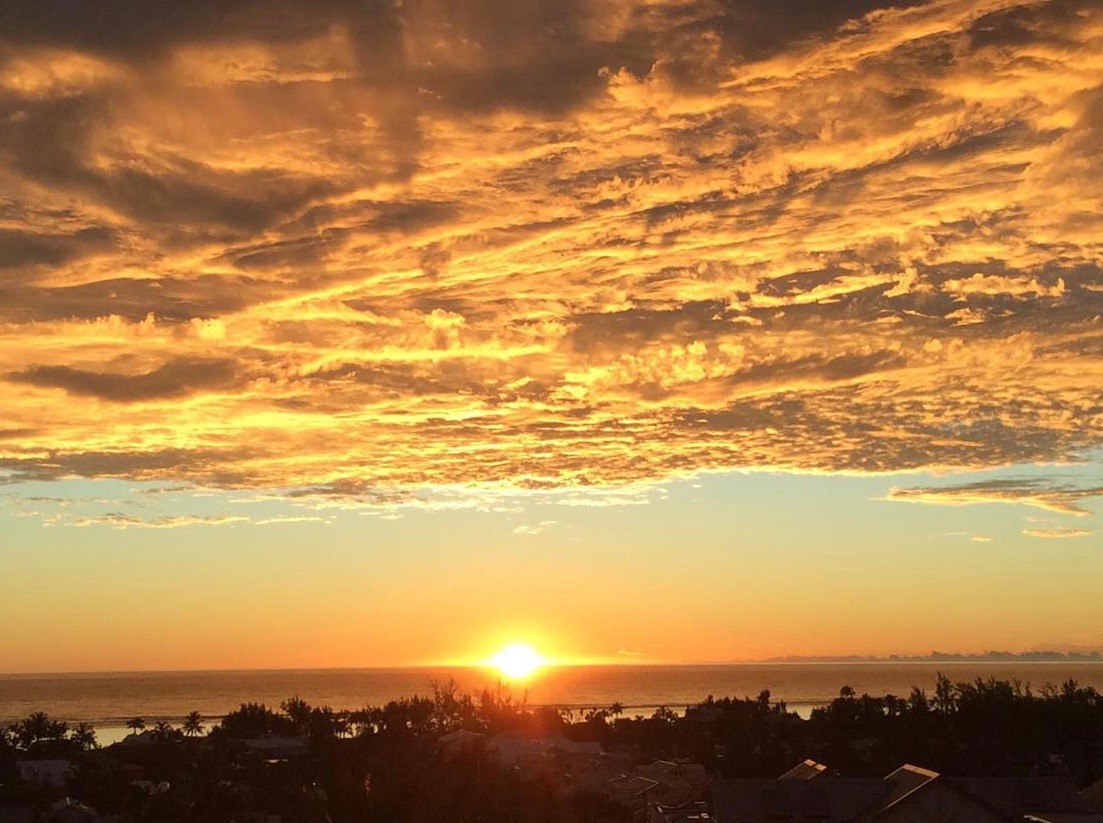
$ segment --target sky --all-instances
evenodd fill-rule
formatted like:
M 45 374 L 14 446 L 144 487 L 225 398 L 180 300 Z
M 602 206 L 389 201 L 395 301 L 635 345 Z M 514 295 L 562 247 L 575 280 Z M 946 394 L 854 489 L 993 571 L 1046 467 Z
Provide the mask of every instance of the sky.
M 0 5 L 0 625 L 0 672 L 399 665 L 481 660 L 509 641 L 528 641 L 556 661 L 713 662 L 781 656 L 1103 647 L 1103 7 L 1093 0 L 787 0 L 470 0 L 191 0 L 8 0 Z

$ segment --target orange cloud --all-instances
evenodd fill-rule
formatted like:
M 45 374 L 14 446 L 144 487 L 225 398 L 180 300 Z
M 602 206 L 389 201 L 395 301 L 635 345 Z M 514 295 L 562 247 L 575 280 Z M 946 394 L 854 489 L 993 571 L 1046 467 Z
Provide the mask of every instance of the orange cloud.
M 104 2 L 63 19 L 30 2 L 5 3 L 0 23 L 0 355 L 0 470 L 10 478 L 115 477 L 285 491 L 388 507 L 431 488 L 628 490 L 695 471 L 761 467 L 854 472 L 993 465 L 1064 457 L 1102 442 L 1103 204 L 1098 190 L 1103 10 L 1021 0 L 943 1 L 885 9 L 872 2 L 821 5 L 799 17 L 751 4 L 518 2 L 503 17 L 497 3 L 285 3 L 278 22 L 247 0 L 195 3 L 187 16 L 156 19 Z M 1075 500 L 1038 491 L 1002 498 L 1071 512 Z M 939 490 L 894 490 L 891 498 L 938 502 Z

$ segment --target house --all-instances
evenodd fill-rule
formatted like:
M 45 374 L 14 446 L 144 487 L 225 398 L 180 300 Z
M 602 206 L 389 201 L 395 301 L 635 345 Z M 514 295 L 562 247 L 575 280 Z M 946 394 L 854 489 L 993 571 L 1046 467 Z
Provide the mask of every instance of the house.
M 439 738 L 439 743 L 443 752 L 447 755 L 452 755 L 473 750 L 485 740 L 485 735 L 467 730 L 461 729 L 444 735 Z
M 696 786 L 704 787 L 710 782 L 710 778 L 705 767 L 699 763 L 663 760 L 657 760 L 649 764 L 637 767 L 636 772 L 641 775 L 657 780 L 670 783 L 681 782 Z
M 140 764 L 132 763 L 126 763 L 119 767 L 119 773 L 121 777 L 126 783 L 131 784 L 144 779 L 146 772 L 146 767 Z
M 1081 797 L 1089 808 L 1094 812 L 1103 813 L 1103 778 L 1085 788 L 1081 793 Z
M 637 767 L 633 773 L 627 773 L 608 781 L 602 789 L 604 795 L 641 814 L 646 807 L 649 817 L 661 820 L 656 809 L 661 809 L 663 814 L 674 814 L 673 820 L 710 819 L 697 817 L 687 817 L 683 812 L 699 815 L 701 809 L 692 805 L 702 800 L 707 793 L 709 779 L 703 767 L 698 764 L 682 764 L 669 761 L 658 761 L 649 765 Z
M 302 738 L 296 737 L 267 736 L 253 739 L 242 739 L 241 743 L 250 751 L 258 754 L 269 760 L 282 760 L 291 759 L 305 755 L 308 749 L 306 742 Z
M 636 775 L 656 781 L 659 785 L 649 793 L 649 799 L 665 807 L 677 808 L 689 803 L 702 799 L 711 783 L 711 778 L 704 766 L 696 762 L 659 760 L 648 764 L 639 766 L 634 770 Z
M 63 787 L 76 774 L 69 760 L 23 760 L 17 762 L 17 768 L 20 778 L 25 781 L 39 784 L 46 787 L 55 788 Z
M 35 823 L 39 819 L 36 811 L 34 807 L 30 805 L 22 803 L 16 803 L 0 802 L 0 823 Z
M 778 779 L 783 780 L 805 780 L 832 775 L 827 766 L 810 759 L 806 759 L 791 769 L 780 775 Z
M 559 770 L 575 775 L 579 775 L 594 771 L 600 766 L 605 767 L 605 756 L 599 743 L 572 741 L 565 738 L 548 738 L 547 742 L 546 757 L 550 759 Z
M 661 788 L 661 784 L 656 780 L 636 775 L 625 774 L 611 780 L 603 787 L 603 794 L 610 799 L 617 802 L 639 816 L 643 816 L 649 806 L 660 802 L 658 797 L 654 796 Z
M 653 804 L 648 811 L 647 823 L 710 823 L 714 820 L 710 815 L 706 801 L 694 801 L 678 806 L 666 806 L 659 804 Z
M 570 759 L 581 760 L 591 760 L 602 755 L 601 745 L 594 742 L 579 742 L 560 737 L 532 739 L 513 734 L 499 734 L 487 740 L 487 748 L 497 754 L 500 762 L 504 766 L 533 766 L 546 760 L 549 754 L 557 752 Z
M 873 778 L 835 778 L 810 780 L 745 779 L 719 780 L 713 783 L 712 794 L 714 817 L 718 823 L 810 823 L 852 823 L 889 793 L 885 780 Z
M 926 786 L 940 776 L 937 772 L 909 764 L 905 764 L 892 772 L 883 779 L 888 789 L 885 795 L 877 804 L 874 813 L 879 814 L 892 808 L 920 789 Z
M 907 763 L 880 780 L 834 777 L 830 779 L 722 780 L 713 785 L 713 810 L 717 823 L 872 823 L 1021 823 L 1027 820 L 1049 823 L 1101 823 L 1069 780 L 1058 778 L 953 778 Z
M 925 823 L 929 821 L 941 823 L 993 823 L 1022 820 L 1022 810 L 1007 816 L 956 790 L 936 772 L 906 764 L 884 778 L 889 787 L 887 794 L 863 814 L 862 820 L 874 820 L 889 823 Z
M 549 750 L 557 750 L 566 754 L 594 758 L 602 755 L 603 751 L 601 746 L 598 742 L 574 741 L 561 737 L 544 739 L 544 743 Z
M 496 754 L 500 763 L 504 767 L 511 767 L 520 766 L 522 762 L 542 758 L 546 748 L 542 742 L 514 734 L 500 734 L 490 738 L 487 742 L 487 749 Z
M 66 797 L 54 803 L 50 807 L 47 819 L 52 823 L 93 823 L 101 818 L 96 811 L 89 807 L 70 798 Z
M 129 748 L 146 748 L 152 746 L 156 741 L 156 735 L 151 729 L 139 732 L 132 732 L 126 735 L 124 738 L 113 745 Z
M 1093 811 L 1070 780 L 1057 777 L 1040 778 L 943 778 L 945 783 L 960 794 L 1008 819 L 1020 819 L 1027 815 L 1047 820 L 1063 820 L 1070 815 L 1077 816 L 1091 815 Z

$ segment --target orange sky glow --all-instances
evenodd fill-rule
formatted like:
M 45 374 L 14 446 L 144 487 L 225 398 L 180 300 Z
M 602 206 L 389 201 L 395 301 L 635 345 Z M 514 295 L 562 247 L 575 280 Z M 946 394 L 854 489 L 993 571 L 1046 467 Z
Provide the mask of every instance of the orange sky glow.
M 519 0 L 281 3 L 195 1 L 165 14 L 125 3 L 17 2 L 0 4 L 0 620 L 0 670 L 375 665 L 484 660 L 511 641 L 529 643 L 553 661 L 734 660 L 778 655 L 1103 645 L 1098 517 L 1103 472 L 1103 5 L 1075 0 L 839 0 L 783 9 L 747 0 Z M 62 596 L 47 607 L 41 581 L 54 580 Z

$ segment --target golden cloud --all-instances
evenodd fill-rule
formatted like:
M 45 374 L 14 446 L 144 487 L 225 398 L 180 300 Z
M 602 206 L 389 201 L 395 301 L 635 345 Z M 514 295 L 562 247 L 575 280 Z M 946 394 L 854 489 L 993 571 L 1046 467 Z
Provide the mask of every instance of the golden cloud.
M 517 2 L 437 3 L 284 3 L 276 18 L 248 0 L 197 2 L 185 17 L 95 3 L 64 20 L 37 2 L 14 0 L 0 10 L 0 470 L 10 478 L 103 477 L 178 481 L 220 488 L 295 489 L 374 500 L 428 486 L 546 489 L 638 484 L 705 470 L 763 467 L 849 472 L 994 465 L 1065 457 L 1103 443 L 1103 215 L 1100 131 L 1103 126 L 1103 8 L 1070 0 L 945 0 L 885 9 L 872 2 L 824 3 L 801 19 L 754 4 Z M 1067 498 L 1039 493 L 1014 498 L 1057 510 L 1076 509 Z M 940 491 L 895 490 L 892 499 L 935 499 Z

